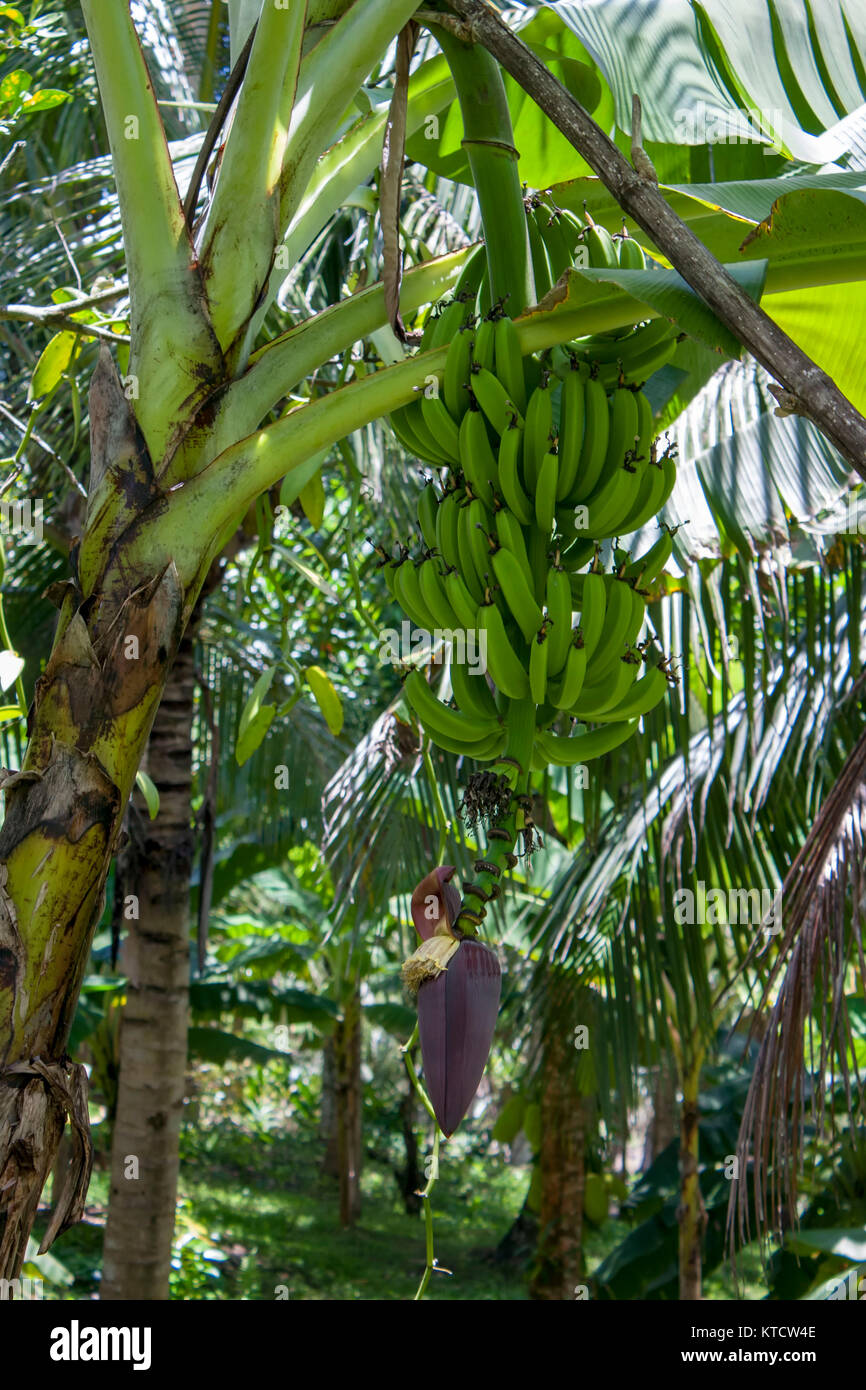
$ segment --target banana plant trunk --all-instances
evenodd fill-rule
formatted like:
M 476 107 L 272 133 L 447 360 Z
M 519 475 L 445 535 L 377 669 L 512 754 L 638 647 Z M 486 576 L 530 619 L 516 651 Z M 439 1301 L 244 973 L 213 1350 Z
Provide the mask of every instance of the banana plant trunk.
M 173 564 L 155 571 L 144 562 L 126 567 L 116 561 L 107 571 L 101 602 L 85 613 L 67 593 L 53 652 L 36 688 L 29 745 L 22 771 L 5 777 L 6 815 L 0 836 L 0 1141 L 0 1277 L 17 1277 L 42 1188 L 51 1169 L 67 1115 L 73 1124 L 74 1154 L 45 1243 L 81 1216 L 90 1168 L 85 1072 L 66 1057 L 66 1045 L 95 926 L 101 914 L 109 863 L 116 846 L 122 816 L 182 627 L 182 596 Z
M 530 1282 L 530 1296 L 537 1300 L 573 1300 L 582 1277 L 583 1263 L 582 1243 L 585 1176 L 585 1102 L 574 1081 L 575 1066 L 574 1053 L 561 1027 L 548 1027 L 544 1041 L 541 1071 L 541 1144 L 538 1159 L 541 1176 L 539 1231 L 535 1270 Z
M 125 920 L 124 962 L 129 979 L 120 1030 L 120 1066 L 117 1113 L 114 1127 L 108 1217 L 105 1235 L 101 1296 L 103 1300 L 168 1300 L 179 1159 L 179 1138 L 185 1089 L 189 994 L 189 907 L 193 841 L 191 817 L 194 670 L 193 635 L 188 628 L 173 665 L 148 743 L 147 770 L 159 793 L 159 812 L 151 822 L 139 792 L 134 794 L 130 819 L 130 842 L 123 852 L 124 902 L 137 898 L 137 915 Z

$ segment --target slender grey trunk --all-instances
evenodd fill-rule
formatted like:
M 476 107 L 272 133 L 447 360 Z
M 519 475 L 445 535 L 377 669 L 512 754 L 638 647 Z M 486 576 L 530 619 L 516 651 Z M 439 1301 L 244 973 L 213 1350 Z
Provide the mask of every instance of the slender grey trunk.
M 113 1141 L 109 1208 L 104 1247 L 103 1300 L 163 1300 L 169 1298 L 169 1279 L 179 1163 L 179 1143 L 186 1075 L 190 953 L 189 948 L 189 901 L 193 840 L 191 825 L 191 743 L 194 681 L 192 625 L 181 644 L 149 740 L 147 769 L 160 794 L 158 818 L 151 822 L 139 793 L 135 792 L 130 809 L 130 842 L 124 853 L 124 895 L 129 907 L 122 961 L 130 980 L 120 1033 L 120 1083 Z M 126 895 L 137 897 L 138 919 L 131 915 L 136 908 Z

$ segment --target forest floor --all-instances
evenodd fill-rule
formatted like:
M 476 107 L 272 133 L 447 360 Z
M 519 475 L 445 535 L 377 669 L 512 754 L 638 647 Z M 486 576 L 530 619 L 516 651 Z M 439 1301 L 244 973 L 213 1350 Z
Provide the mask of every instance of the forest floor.
M 321 1143 L 302 1134 L 251 1133 L 226 1122 L 206 1131 L 185 1130 L 172 1281 L 172 1298 L 222 1300 L 410 1300 L 423 1273 L 425 1245 L 423 1217 L 406 1213 L 392 1174 L 374 1160 L 362 1175 L 362 1216 L 354 1230 L 340 1230 L 336 1182 L 319 1174 Z M 512 1167 L 500 1160 L 486 1164 L 476 1155 L 455 1156 L 452 1166 L 445 1162 L 433 1196 L 436 1259 L 452 1274 L 435 1274 L 426 1296 L 434 1300 L 526 1301 L 526 1270 L 494 1260 L 493 1253 L 522 1207 L 530 1170 Z M 97 1298 L 109 1177 L 105 1170 L 94 1172 L 84 1221 L 61 1236 L 51 1252 L 68 1273 L 57 1271 L 58 1283 L 44 1282 L 48 1299 L 83 1300 Z M 588 1266 L 592 1270 L 626 1234 L 626 1224 L 612 1217 L 600 1229 L 588 1227 L 585 1246 Z M 737 1299 L 728 1270 L 723 1267 L 707 1280 L 704 1297 L 713 1300 Z M 762 1298 L 763 1290 L 750 1280 L 744 1291 L 747 1298 Z M 41 1213 L 35 1234 L 38 1241 L 48 1213 Z

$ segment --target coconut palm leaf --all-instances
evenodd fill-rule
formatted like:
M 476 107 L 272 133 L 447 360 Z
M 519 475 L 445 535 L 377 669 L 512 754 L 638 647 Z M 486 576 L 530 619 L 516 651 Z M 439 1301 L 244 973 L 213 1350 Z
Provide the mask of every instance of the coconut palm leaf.
M 866 823 L 866 732 L 857 741 L 826 798 L 786 876 L 782 891 L 786 927 L 757 1008 L 767 1010 L 774 988 L 776 992 L 760 1044 L 741 1123 L 737 1152 L 749 1155 L 754 1177 L 754 1220 L 762 1235 L 779 1225 L 781 1214 L 797 1212 L 798 1175 L 806 1120 L 823 1133 L 828 1118 L 827 1095 L 833 1096 L 837 1077 L 842 1081 L 852 1130 L 862 1122 L 866 1098 L 855 1059 L 856 1053 L 845 987 L 855 971 L 862 985 L 866 978 L 862 920 L 864 827 Z M 738 1179 L 729 1214 L 729 1230 L 747 1239 L 751 1226 L 746 1184 Z M 808 1085 L 810 1075 L 818 1084 Z

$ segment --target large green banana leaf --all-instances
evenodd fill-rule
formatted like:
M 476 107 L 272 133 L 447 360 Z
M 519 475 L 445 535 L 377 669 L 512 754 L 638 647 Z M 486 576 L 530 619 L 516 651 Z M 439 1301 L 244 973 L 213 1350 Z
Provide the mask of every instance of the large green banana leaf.
M 712 144 L 716 154 L 741 153 L 743 147 L 720 142 L 724 128 L 745 138 L 773 140 L 789 157 L 820 164 L 840 154 L 838 136 L 820 138 L 845 115 L 861 105 L 866 95 L 866 8 L 852 0 L 755 0 L 735 7 L 723 0 L 603 0 L 595 4 L 569 3 L 556 4 L 556 11 L 591 53 L 613 90 L 619 127 L 630 131 L 632 93 L 641 94 L 644 137 L 650 141 L 688 145 Z

